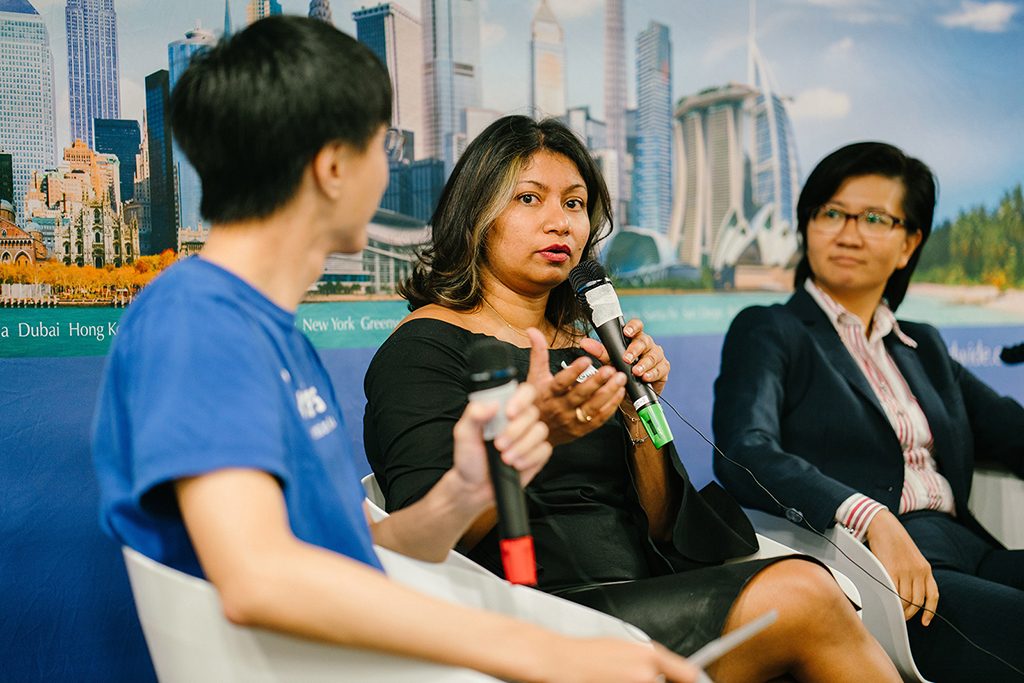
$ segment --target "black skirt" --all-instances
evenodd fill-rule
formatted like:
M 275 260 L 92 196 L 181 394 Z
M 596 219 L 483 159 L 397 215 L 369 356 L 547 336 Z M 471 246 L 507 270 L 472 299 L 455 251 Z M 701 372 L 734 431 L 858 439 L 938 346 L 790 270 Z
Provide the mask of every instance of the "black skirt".
M 646 579 L 589 586 L 554 592 L 561 597 L 614 616 L 641 629 L 654 640 L 682 656 L 689 656 L 721 634 L 733 604 L 746 585 L 758 572 L 776 562 L 788 559 L 801 559 L 821 564 L 806 555 L 787 555 L 702 568 Z

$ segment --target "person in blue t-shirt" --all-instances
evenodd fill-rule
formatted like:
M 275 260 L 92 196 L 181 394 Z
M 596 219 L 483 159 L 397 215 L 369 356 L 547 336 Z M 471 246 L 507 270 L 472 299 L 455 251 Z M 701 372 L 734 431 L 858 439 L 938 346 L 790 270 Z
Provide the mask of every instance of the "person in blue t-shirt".
M 419 503 L 368 526 L 344 422 L 329 378 L 311 344 L 294 326 L 295 310 L 331 252 L 356 253 L 366 245 L 366 231 L 388 180 L 388 153 L 400 138 L 387 129 L 393 97 L 385 69 L 367 48 L 321 21 L 280 16 L 261 20 L 194 59 L 173 92 L 168 113 L 174 137 L 202 179 L 202 214 L 213 226 L 200 255 L 174 265 L 151 284 L 125 313 L 105 371 L 94 425 L 93 452 L 101 489 L 101 523 L 112 537 L 158 561 L 213 582 L 228 620 L 311 638 L 474 668 L 499 677 L 528 681 L 693 681 L 697 670 L 663 648 L 616 640 L 568 638 L 517 620 L 428 598 L 386 579 L 372 546 L 377 544 L 420 559 L 440 561 L 477 516 L 493 503 L 481 430 L 498 408 L 471 403 L 454 428 L 453 466 Z M 508 425 L 494 442 L 527 482 L 552 453 L 529 386 L 523 385 L 507 406 Z

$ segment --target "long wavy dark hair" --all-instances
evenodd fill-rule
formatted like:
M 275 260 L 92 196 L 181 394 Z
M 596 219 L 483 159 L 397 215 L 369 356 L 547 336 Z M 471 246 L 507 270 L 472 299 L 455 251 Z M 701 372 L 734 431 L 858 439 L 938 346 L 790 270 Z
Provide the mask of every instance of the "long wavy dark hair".
M 432 242 L 420 251 L 411 276 L 398 286 L 398 291 L 409 303 L 410 311 L 431 303 L 457 310 L 473 310 L 482 304 L 481 268 L 487 263 L 487 240 L 493 223 L 512 199 L 519 176 L 535 153 L 544 150 L 563 155 L 574 163 L 587 188 L 587 211 L 590 222 L 590 233 L 581 260 L 594 258 L 595 245 L 610 233 L 613 225 L 609 192 L 596 163 L 578 137 L 564 124 L 554 119 L 536 121 L 526 116 L 514 115 L 496 120 L 469 144 L 449 178 L 432 219 Z M 550 292 L 545 317 L 559 331 L 574 334 L 583 328 L 585 313 L 566 280 Z
M 937 184 L 934 174 L 927 165 L 892 145 L 880 142 L 859 142 L 842 147 L 822 159 L 807 178 L 797 204 L 798 231 L 801 237 L 802 257 L 795 271 L 795 285 L 799 289 L 807 278 L 814 277 L 807 254 L 807 230 L 809 222 L 815 211 L 831 199 L 842 184 L 849 178 L 868 175 L 877 175 L 900 180 L 904 187 L 903 207 L 908 232 L 921 232 L 922 239 L 906 265 L 893 273 L 888 280 L 883 295 L 889 308 L 895 311 L 903 300 L 925 243 L 930 235 L 937 196 Z

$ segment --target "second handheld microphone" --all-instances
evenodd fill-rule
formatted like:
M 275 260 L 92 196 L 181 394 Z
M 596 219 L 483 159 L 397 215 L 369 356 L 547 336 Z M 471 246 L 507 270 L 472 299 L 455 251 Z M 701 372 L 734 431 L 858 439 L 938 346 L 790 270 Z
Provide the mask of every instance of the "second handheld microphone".
M 616 369 L 622 371 L 627 377 L 626 388 L 629 396 L 645 429 L 656 447 L 661 448 L 674 439 L 667 422 L 657 394 L 650 385 L 633 375 L 631 366 L 623 360 L 628 341 L 623 334 L 624 319 L 617 295 L 603 267 L 594 260 L 582 261 L 570 271 L 569 280 L 577 297 L 589 310 L 592 324 Z
M 1015 345 L 1007 347 L 1003 347 L 1000 353 L 1000 358 L 1005 364 L 1010 365 L 1024 363 L 1024 343 L 1020 343 Z
M 498 413 L 484 427 L 484 438 L 497 510 L 502 563 L 506 579 L 513 584 L 536 585 L 536 562 L 525 497 L 517 470 L 503 461 L 500 453 L 494 445 L 494 439 L 504 428 L 507 421 L 505 413 L 506 405 L 518 386 L 517 373 L 508 350 L 501 343 L 491 340 L 480 340 L 470 347 L 467 356 L 468 377 L 470 389 L 469 400 L 475 402 L 493 402 L 499 405 Z

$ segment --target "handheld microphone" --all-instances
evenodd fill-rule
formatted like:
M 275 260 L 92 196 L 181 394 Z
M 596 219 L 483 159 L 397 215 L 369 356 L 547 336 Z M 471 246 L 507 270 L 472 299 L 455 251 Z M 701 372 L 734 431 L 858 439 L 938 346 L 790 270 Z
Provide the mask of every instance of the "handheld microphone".
M 626 351 L 627 340 L 623 332 L 624 320 L 617 295 L 603 267 L 594 260 L 582 262 L 570 271 L 569 279 L 577 297 L 589 310 L 591 322 L 600 340 L 605 347 L 614 366 L 627 376 L 626 390 L 645 429 L 656 447 L 660 448 L 674 440 L 656 393 L 650 385 L 634 376 L 629 365 L 622 359 Z
M 1016 345 L 1008 347 L 1003 347 L 1000 353 L 1000 358 L 1004 364 L 1010 365 L 1024 363 L 1024 342 Z
M 505 578 L 513 584 L 536 585 L 536 562 L 526 503 L 518 472 L 503 461 L 493 441 L 506 425 L 505 406 L 518 386 L 516 370 L 512 363 L 508 349 L 495 340 L 482 340 L 470 345 L 467 356 L 467 366 L 470 391 L 469 400 L 475 402 L 494 402 L 499 404 L 499 411 L 484 427 L 484 439 L 498 516 L 499 543 Z

